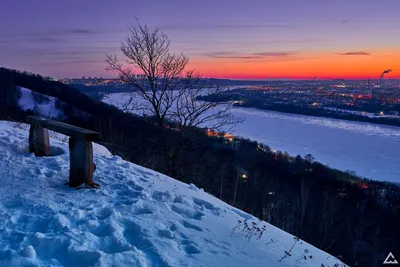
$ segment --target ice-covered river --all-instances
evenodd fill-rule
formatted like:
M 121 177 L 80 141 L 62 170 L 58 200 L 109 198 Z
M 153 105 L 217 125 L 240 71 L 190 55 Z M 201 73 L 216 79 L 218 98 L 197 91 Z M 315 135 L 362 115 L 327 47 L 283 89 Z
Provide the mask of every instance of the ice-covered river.
M 233 113 L 238 116 L 246 118 L 244 122 L 235 126 L 233 135 L 237 135 L 264 143 L 275 149 L 288 152 L 292 155 L 303 155 L 310 153 L 320 162 L 341 170 L 352 170 L 361 176 L 378 180 L 383 180 L 395 182 L 400 182 L 400 127 L 396 127 L 349 121 L 317 117 L 289 114 L 245 108 L 234 108 Z M 113 94 L 114 104 L 124 98 L 122 94 Z
M 311 153 L 319 161 L 337 169 L 346 170 L 353 170 L 359 175 L 369 178 L 396 182 L 400 182 L 400 152 L 399 148 L 400 142 L 400 127 L 387 126 L 325 118 L 290 114 L 243 108 L 235 108 L 233 112 L 238 116 L 244 117 L 245 121 L 235 127 L 235 134 L 267 144 L 272 148 L 288 152 L 294 155 Z

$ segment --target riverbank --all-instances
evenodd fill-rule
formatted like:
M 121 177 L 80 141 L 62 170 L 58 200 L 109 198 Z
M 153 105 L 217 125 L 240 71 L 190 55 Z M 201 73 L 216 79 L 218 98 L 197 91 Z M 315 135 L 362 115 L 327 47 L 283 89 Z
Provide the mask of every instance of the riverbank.
M 385 117 L 373 117 L 355 114 L 338 110 L 318 108 L 312 107 L 298 106 L 282 104 L 259 105 L 255 105 L 250 103 L 245 103 L 241 104 L 237 103 L 233 105 L 236 107 L 253 108 L 264 110 L 273 111 L 301 115 L 338 119 L 351 121 L 372 123 L 376 124 L 392 126 L 400 127 L 400 119 L 389 118 Z

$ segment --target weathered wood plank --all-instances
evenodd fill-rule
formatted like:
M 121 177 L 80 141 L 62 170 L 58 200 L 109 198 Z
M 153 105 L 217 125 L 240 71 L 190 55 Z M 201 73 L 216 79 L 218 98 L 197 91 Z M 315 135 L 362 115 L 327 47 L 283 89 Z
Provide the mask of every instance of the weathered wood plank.
M 93 178 L 93 174 L 95 167 L 93 163 L 93 151 L 92 142 L 85 141 L 80 139 L 70 138 L 69 140 L 70 160 L 70 164 L 69 187 L 76 187 L 84 184 L 87 186 L 94 186 Z
M 30 127 L 29 136 L 29 152 L 34 154 L 39 157 L 44 156 L 49 156 L 50 154 L 50 143 L 48 130 L 40 126 L 35 125 L 31 125 Z
M 100 141 L 100 133 L 82 128 L 53 120 L 49 119 L 42 118 L 38 116 L 28 116 L 26 120 L 27 123 L 43 127 L 44 128 L 58 132 L 74 138 L 89 141 Z

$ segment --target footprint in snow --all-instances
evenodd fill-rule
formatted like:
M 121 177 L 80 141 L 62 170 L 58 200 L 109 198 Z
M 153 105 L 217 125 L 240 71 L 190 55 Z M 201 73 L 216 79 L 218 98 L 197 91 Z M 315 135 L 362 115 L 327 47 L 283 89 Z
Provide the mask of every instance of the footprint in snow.
M 112 235 L 116 230 L 115 226 L 111 223 L 107 223 L 109 222 L 105 223 L 102 223 L 94 227 L 89 228 L 89 231 L 94 235 L 98 237 L 103 237 Z
M 134 198 L 138 198 L 143 190 L 143 188 L 142 187 L 131 184 L 132 185 L 118 184 L 113 184 L 109 186 L 110 189 L 115 192 L 118 196 L 119 197 Z M 133 187 L 137 189 L 138 190 L 133 189 Z
M 104 220 L 108 218 L 116 212 L 112 209 L 113 208 L 107 207 L 100 209 L 97 213 L 96 215 L 97 219 L 102 220 Z
M 130 166 L 131 165 L 127 162 L 124 163 L 120 165 L 120 166 L 124 168 L 129 168 Z
M 158 201 L 165 202 L 173 201 L 172 200 L 172 196 L 167 190 L 166 192 L 154 191 L 152 195 L 152 198 Z
M 96 207 L 93 205 L 87 205 L 79 207 L 79 209 L 86 211 L 90 211 L 94 209 Z
M 186 221 L 182 221 L 182 225 L 186 228 L 193 229 L 197 231 L 202 231 L 204 230 L 200 227 L 190 223 Z
M 191 244 L 186 246 L 185 245 L 185 250 L 187 254 L 199 254 L 201 252 L 195 245 Z
M 138 201 L 138 199 L 137 198 L 127 197 L 121 197 L 119 198 L 118 199 L 118 203 L 117 201 L 116 206 L 125 205 L 125 206 L 129 206 L 137 203 Z
M 200 249 L 189 239 L 185 236 L 182 236 L 183 239 L 179 241 L 177 243 L 184 247 L 183 248 L 186 253 L 190 255 L 194 254 L 198 254 L 201 253 Z
M 175 231 L 179 228 L 178 227 L 175 223 L 172 223 L 170 227 L 169 226 L 170 231 L 174 232 Z
M 193 200 L 194 204 L 195 204 L 202 210 L 206 209 L 210 211 L 214 214 L 218 216 L 222 215 L 221 214 L 221 209 L 216 207 L 211 203 L 202 199 L 196 198 L 194 196 Z
M 50 177 L 54 176 L 54 171 L 52 170 L 48 170 L 44 172 L 44 175 L 48 178 L 52 178 Z
M 143 175 L 147 178 L 152 177 L 152 174 L 150 172 L 139 169 L 135 169 L 135 171 Z
M 174 233 L 170 230 L 166 229 L 164 230 L 158 230 L 158 235 L 161 237 L 171 239 L 175 238 L 174 237 Z
M 135 215 L 153 214 L 153 211 L 151 209 L 147 208 L 146 208 L 140 207 L 142 208 L 136 208 L 133 212 L 132 214 Z
M 140 181 L 145 182 L 149 182 L 149 179 L 147 179 L 143 177 L 139 178 Z
M 125 239 L 130 245 L 135 247 L 143 253 L 145 260 L 147 264 L 146 266 L 170 267 L 171 267 L 163 258 L 163 253 L 158 251 L 151 242 L 147 238 L 144 234 L 142 228 L 137 223 L 127 220 L 123 222 L 124 231 L 123 229 L 123 235 Z
M 201 212 L 191 210 L 183 207 L 179 207 L 178 205 L 172 205 L 171 208 L 171 210 L 178 214 L 182 217 L 190 219 L 198 220 L 202 220 L 201 219 L 205 214 Z
M 138 185 L 133 181 L 129 180 L 131 181 L 126 182 L 126 185 L 130 188 L 136 191 L 139 191 L 140 192 L 144 190 L 144 188 L 142 186 Z

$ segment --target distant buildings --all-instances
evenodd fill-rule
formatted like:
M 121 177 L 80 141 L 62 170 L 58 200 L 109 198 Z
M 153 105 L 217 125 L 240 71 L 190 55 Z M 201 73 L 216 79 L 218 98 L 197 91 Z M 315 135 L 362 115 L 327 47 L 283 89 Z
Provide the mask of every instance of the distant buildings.
M 101 78 L 95 77 L 86 77 L 84 76 L 80 78 L 70 78 L 60 79 L 59 81 L 66 84 L 76 84 L 88 86 L 105 86 L 103 85 L 118 86 L 122 85 L 125 83 L 122 79 L 118 78 L 107 78 L 99 77 Z M 132 77 L 139 80 L 147 79 L 147 76 L 143 74 L 136 74 Z
M 110 79 L 110 78 L 105 79 L 101 77 L 100 78 L 94 77 L 95 78 L 87 77 L 84 77 L 80 78 L 69 78 L 58 80 L 61 82 L 67 84 L 75 84 L 89 86 L 105 86 L 103 85 L 117 86 L 123 84 L 122 80 L 118 78 L 114 79 Z
M 146 75 L 142 74 L 135 74 L 134 77 L 135 78 L 139 80 L 145 79 L 148 77 Z

